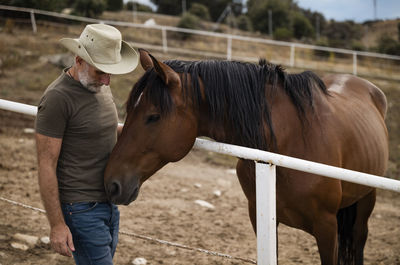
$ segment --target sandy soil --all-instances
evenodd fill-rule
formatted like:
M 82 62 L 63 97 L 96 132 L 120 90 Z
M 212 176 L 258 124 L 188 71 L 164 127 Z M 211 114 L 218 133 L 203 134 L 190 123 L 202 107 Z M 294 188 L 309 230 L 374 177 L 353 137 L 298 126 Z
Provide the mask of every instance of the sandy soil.
M 229 167 L 211 163 L 207 152 L 195 150 L 180 162 L 169 164 L 146 182 L 137 201 L 128 206 L 121 206 L 121 230 L 131 232 L 198 248 L 202 248 L 249 259 L 256 259 L 256 239 L 247 216 L 247 204 L 233 169 Z M 32 134 L 23 133 L 23 128 L 32 127 L 32 119 L 25 116 L 0 111 L 0 196 L 43 209 L 38 191 L 34 140 Z M 48 224 L 44 214 L 0 201 L 0 263 L 4 265 L 13 264 L 73 264 L 73 260 L 53 253 L 49 246 L 42 244 L 25 251 L 18 250 L 11 247 L 12 238 L 15 233 L 23 233 L 41 237 L 48 235 Z M 370 232 L 365 252 L 365 264 L 400 264 L 400 195 L 388 192 L 379 191 L 377 204 L 370 221 Z M 131 264 L 132 260 L 138 257 L 144 257 L 151 264 L 246 264 L 241 261 L 212 256 L 197 252 L 177 248 L 125 235 L 120 235 L 120 241 L 115 257 L 115 264 Z M 319 257 L 314 238 L 304 232 L 280 225 L 278 230 L 279 234 L 279 264 L 319 264 Z M 204 208 L 194 203 L 198 199 L 207 201 L 215 206 L 215 210 Z M 219 189 L 223 194 L 218 197 L 212 193 Z

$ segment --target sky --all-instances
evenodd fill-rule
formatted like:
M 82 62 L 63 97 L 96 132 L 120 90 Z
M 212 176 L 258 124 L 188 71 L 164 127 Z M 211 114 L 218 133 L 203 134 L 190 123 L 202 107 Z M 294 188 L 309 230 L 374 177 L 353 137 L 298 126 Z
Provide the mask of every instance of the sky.
M 336 21 L 353 20 L 357 22 L 362 22 L 375 19 L 374 4 L 374 0 L 296 0 L 300 7 L 306 9 L 310 9 L 313 11 L 317 11 L 323 14 L 327 20 L 332 19 L 336 20 Z M 400 0 L 376 0 L 376 19 L 391 19 L 400 18 Z M 154 7 L 150 0 L 135 0 L 135 1 Z M 129 0 L 123 0 L 126 2 Z

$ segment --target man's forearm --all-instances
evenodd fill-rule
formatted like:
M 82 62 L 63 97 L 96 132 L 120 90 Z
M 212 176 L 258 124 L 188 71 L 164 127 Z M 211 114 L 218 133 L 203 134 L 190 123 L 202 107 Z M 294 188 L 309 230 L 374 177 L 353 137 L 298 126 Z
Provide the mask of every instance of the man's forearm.
M 49 168 L 44 168 L 39 171 L 39 184 L 40 192 L 43 203 L 46 210 L 47 215 L 51 228 L 59 224 L 64 224 L 64 220 L 61 208 L 59 197 L 58 186 L 57 179 L 55 171 Z

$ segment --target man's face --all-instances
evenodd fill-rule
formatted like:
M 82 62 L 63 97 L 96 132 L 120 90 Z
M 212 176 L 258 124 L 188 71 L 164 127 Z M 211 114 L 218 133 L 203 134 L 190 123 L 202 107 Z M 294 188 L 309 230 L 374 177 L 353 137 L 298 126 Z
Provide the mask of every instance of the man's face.
M 82 60 L 77 64 L 78 68 L 78 76 L 79 80 L 83 86 L 84 86 L 89 90 L 93 92 L 99 92 L 103 86 L 109 86 L 110 82 L 110 76 L 112 75 L 103 72 L 93 66 L 89 64 L 83 60 Z

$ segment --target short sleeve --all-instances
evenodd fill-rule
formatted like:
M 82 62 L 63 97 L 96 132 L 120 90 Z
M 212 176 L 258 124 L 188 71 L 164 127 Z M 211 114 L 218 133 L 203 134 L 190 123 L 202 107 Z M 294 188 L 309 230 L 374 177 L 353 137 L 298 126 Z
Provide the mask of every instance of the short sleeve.
M 35 122 L 35 128 L 37 133 L 56 138 L 63 138 L 64 133 L 68 120 L 68 113 L 67 102 L 65 96 L 61 93 L 55 90 L 48 90 L 43 96 L 40 101 Z

